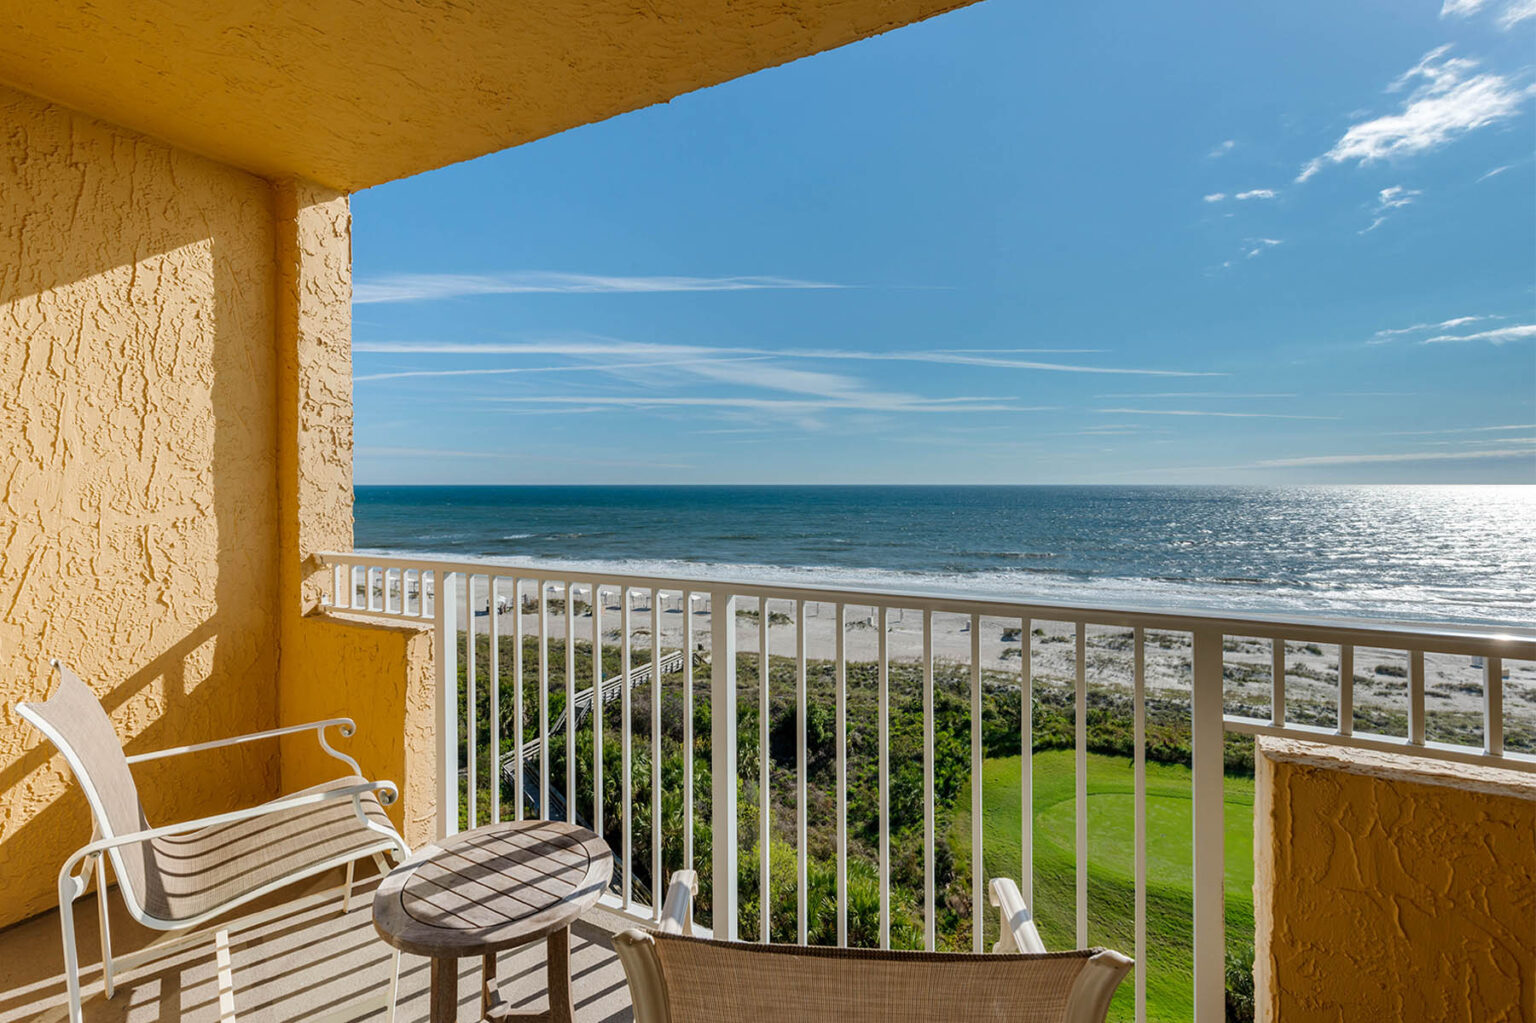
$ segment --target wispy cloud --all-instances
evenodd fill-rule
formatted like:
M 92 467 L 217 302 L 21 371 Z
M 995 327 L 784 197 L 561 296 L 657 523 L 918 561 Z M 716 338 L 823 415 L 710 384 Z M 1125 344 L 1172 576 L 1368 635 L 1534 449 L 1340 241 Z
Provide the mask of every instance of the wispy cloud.
M 535 355 L 558 355 L 599 358 L 622 356 L 638 359 L 653 358 L 694 359 L 751 356 L 806 360 L 910 362 L 1054 372 L 1172 377 L 1219 377 L 1227 374 L 1219 372 L 1105 366 L 1020 359 L 960 349 L 878 350 L 770 348 L 678 345 L 604 339 L 584 340 L 546 340 L 498 343 L 355 341 L 352 349 L 357 352 L 406 354 Z
M 1283 244 L 1284 240 L 1260 237 L 1262 238 L 1249 239 L 1245 244 L 1249 246 L 1244 253 L 1245 258 L 1253 259 L 1269 249 Z
M 664 367 L 690 366 L 705 362 L 742 361 L 759 361 L 762 356 L 749 356 L 736 359 L 688 359 L 609 364 L 582 364 L 536 367 L 483 367 L 449 370 L 413 370 L 382 372 L 353 376 L 353 383 L 414 378 L 495 376 L 531 374 L 583 372 L 608 372 Z
M 1456 317 L 1433 323 L 1420 323 L 1401 328 L 1391 328 L 1376 331 L 1367 344 L 1384 344 L 1400 336 L 1436 330 L 1447 330 L 1473 323 L 1502 317 L 1486 315 L 1473 315 Z
M 1474 183 L 1479 183 L 1496 176 L 1510 169 L 1514 165 L 1510 164 L 1506 164 L 1491 169 L 1478 177 Z
M 1093 412 L 1109 414 L 1161 416 L 1277 419 L 1296 420 L 1337 420 L 1339 416 L 1325 416 L 1204 410 L 1181 410 L 1126 408 L 1096 408 Z
M 1488 0 L 1444 0 L 1440 16 L 1444 18 L 1450 16 L 1466 17 L 1472 15 L 1485 6 Z
M 1258 188 L 1232 193 L 1229 197 L 1228 193 L 1218 192 L 1207 194 L 1202 197 L 1206 203 L 1215 203 L 1223 201 L 1229 198 L 1239 201 L 1264 200 L 1275 198 L 1278 194 L 1276 190 L 1264 188 Z
M 1497 328 L 1464 335 L 1442 334 L 1423 339 L 1421 343 L 1426 344 L 1485 341 L 1498 345 L 1513 341 L 1536 337 L 1536 324 L 1524 324 Z
M 1101 399 L 1162 399 L 1195 398 L 1230 399 L 1282 399 L 1299 397 L 1297 393 L 1238 393 L 1205 391 L 1201 392 L 1178 392 L 1132 393 L 1109 393 L 1095 395 Z
M 1501 14 L 1498 20 L 1501 28 L 1508 30 L 1519 23 L 1532 18 L 1536 18 L 1536 0 L 1513 0 Z
M 1400 111 L 1352 125 L 1329 151 L 1305 164 L 1296 181 L 1306 181 L 1327 165 L 1355 162 L 1361 165 L 1384 159 L 1407 156 L 1439 147 L 1466 133 L 1508 119 L 1519 112 L 1523 93 L 1508 78 L 1492 73 L 1474 73 L 1479 63 L 1475 60 L 1448 56 L 1450 46 L 1442 46 L 1430 52 L 1388 87 L 1389 93 L 1412 87 Z
M 647 409 L 682 408 L 716 408 L 800 414 L 834 410 L 849 410 L 897 413 L 942 414 L 960 414 L 980 412 L 1010 412 L 1021 413 L 1055 411 L 1057 406 L 1022 406 L 994 397 L 921 398 L 903 395 L 871 394 L 855 394 L 845 398 L 816 400 L 735 397 L 657 396 L 653 395 L 533 396 L 482 398 L 482 402 L 507 406 L 579 406 L 590 411 L 602 411 L 614 408 Z
M 1399 185 L 1381 189 L 1372 211 L 1373 219 L 1372 223 L 1358 233 L 1364 234 L 1374 230 L 1384 222 L 1391 211 L 1412 205 L 1421 194 L 1421 190 L 1407 188 Z
M 1207 155 L 1211 158 L 1219 158 L 1228 154 L 1236 147 L 1237 143 L 1232 139 L 1227 139 L 1217 144 Z
M 1495 432 L 1510 432 L 1528 430 L 1536 430 L 1536 424 L 1509 424 L 1488 426 L 1453 428 L 1434 430 L 1404 431 L 1396 431 L 1380 434 L 1384 436 L 1430 436 L 1452 434 Z
M 1256 466 L 1264 468 L 1430 461 L 1469 460 L 1518 457 L 1530 457 L 1534 453 L 1527 448 L 1498 448 L 1473 451 L 1448 452 L 1444 451 L 1431 451 L 1319 455 L 1264 460 L 1257 462 Z
M 495 274 L 396 274 L 361 280 L 354 285 L 353 304 L 364 304 L 436 300 L 481 295 L 508 294 L 618 294 L 768 290 L 818 290 L 846 288 L 843 284 L 767 276 L 696 277 L 692 276 L 616 276 L 527 270 Z
M 502 448 L 487 450 L 457 450 L 451 449 L 364 445 L 355 448 L 355 454 L 365 458 L 410 459 L 460 459 L 568 464 L 571 459 L 569 455 L 542 455 L 525 450 Z M 638 461 L 627 459 L 606 459 L 585 454 L 581 456 L 581 464 L 666 469 L 692 469 L 691 465 L 675 463 Z

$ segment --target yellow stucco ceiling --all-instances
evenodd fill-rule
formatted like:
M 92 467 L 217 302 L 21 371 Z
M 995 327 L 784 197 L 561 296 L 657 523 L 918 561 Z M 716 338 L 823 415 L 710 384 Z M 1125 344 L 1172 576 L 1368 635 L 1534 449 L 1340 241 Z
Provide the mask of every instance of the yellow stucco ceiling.
M 550 3 L 504 0 L 113 0 L 99 3 L 27 0 L 0 5 L 0 81 L 266 177 L 296 176 L 351 191 L 502 149 L 831 48 L 973 2 L 964 0 L 574 0 Z

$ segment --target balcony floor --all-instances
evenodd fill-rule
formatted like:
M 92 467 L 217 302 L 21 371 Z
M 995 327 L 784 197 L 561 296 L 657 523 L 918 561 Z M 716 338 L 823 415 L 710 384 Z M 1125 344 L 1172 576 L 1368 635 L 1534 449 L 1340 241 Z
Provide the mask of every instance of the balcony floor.
M 285 890 L 292 907 L 276 919 L 230 933 L 236 1015 L 242 1021 L 383 1020 L 391 951 L 376 935 L 371 920 L 372 876 L 359 883 L 349 913 L 340 914 L 339 873 Z M 119 974 L 115 997 L 103 998 L 95 893 L 76 902 L 76 925 L 87 1023 L 136 1023 L 220 1020 L 213 936 Z M 25 1020 L 61 1021 L 66 1018 L 62 955 L 56 911 L 0 931 L 0 1023 Z M 577 1019 L 583 1023 L 627 1023 L 632 1017 L 625 977 L 611 945 L 611 934 L 626 925 L 620 918 L 596 909 L 573 927 L 571 968 Z M 546 1005 L 543 942 L 503 954 L 499 963 L 502 996 L 516 1011 L 538 1010 Z M 402 957 L 398 1020 L 407 1023 L 427 1020 L 428 961 L 408 954 Z M 155 935 L 129 920 L 115 891 L 109 895 L 115 955 L 143 947 Z M 473 1019 L 478 1011 L 479 960 L 460 960 L 460 1019 Z

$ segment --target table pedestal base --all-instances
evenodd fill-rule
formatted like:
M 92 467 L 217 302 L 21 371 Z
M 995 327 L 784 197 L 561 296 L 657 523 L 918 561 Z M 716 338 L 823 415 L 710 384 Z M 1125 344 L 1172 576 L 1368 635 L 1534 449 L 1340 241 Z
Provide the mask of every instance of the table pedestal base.
M 482 956 L 480 1019 L 489 1023 L 503 1023 L 507 1021 L 525 1021 L 529 1023 L 574 1023 L 574 1009 L 571 992 L 569 955 L 570 934 L 568 925 L 552 931 L 546 938 L 548 1009 L 544 1011 L 516 1012 L 501 998 L 496 980 L 497 970 L 496 954 Z M 458 995 L 458 958 L 432 958 L 430 962 L 430 1020 L 434 1023 L 456 1023 Z

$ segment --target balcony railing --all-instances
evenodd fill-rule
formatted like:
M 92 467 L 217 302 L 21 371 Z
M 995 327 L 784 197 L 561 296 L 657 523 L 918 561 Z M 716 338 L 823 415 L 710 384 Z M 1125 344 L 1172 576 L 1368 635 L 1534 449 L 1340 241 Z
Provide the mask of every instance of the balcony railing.
M 722 937 L 787 935 L 787 921 L 774 920 L 775 858 L 793 856 L 794 940 L 806 943 L 828 907 L 812 901 L 810 817 L 831 831 L 836 943 L 850 942 L 850 912 L 863 913 L 849 871 L 874 878 L 880 946 L 956 947 L 958 935 L 979 952 L 986 942 L 989 830 L 1018 840 L 1017 879 L 1049 940 L 1089 945 L 1091 884 L 1090 751 L 1129 719 L 1131 928 L 1136 1020 L 1146 1019 L 1149 966 L 1149 842 L 1176 847 L 1185 839 L 1151 830 L 1147 762 L 1154 730 L 1165 760 L 1189 760 L 1190 901 L 1180 925 L 1189 936 L 1189 955 L 1165 968 L 1184 971 L 1195 1020 L 1222 1019 L 1228 920 L 1224 894 L 1227 761 L 1242 760 L 1245 737 L 1268 735 L 1536 772 L 1536 632 L 1042 604 L 1022 600 L 599 573 L 556 566 L 329 553 L 334 610 L 431 625 L 435 636 L 439 831 L 543 812 L 570 814 L 610 839 L 623 867 L 610 903 L 629 914 L 654 919 L 663 871 L 694 866 L 713 881 L 704 917 Z M 1044 742 L 1071 752 L 1070 868 L 1037 857 L 1035 749 Z M 998 745 L 1021 751 L 1006 820 L 988 808 L 984 759 Z M 893 862 L 893 814 L 916 821 L 914 803 L 922 806 L 921 864 Z M 808 779 L 830 714 L 832 800 L 812 805 Z M 936 863 L 941 806 L 970 826 L 950 833 L 968 852 L 968 863 Z M 774 697 L 793 693 L 792 736 L 774 734 Z M 871 843 L 850 834 L 850 799 L 870 799 L 858 812 L 878 833 Z M 775 825 L 773 794 L 792 790 L 793 824 Z M 967 900 L 939 905 L 941 866 Z M 1063 894 L 1057 920 L 1044 910 L 1047 886 Z M 903 714 L 918 732 L 892 736 L 893 714 Z M 894 926 L 905 912 L 916 913 L 922 933 Z M 1506 702 L 1505 677 L 1530 688 Z M 696 771 L 708 764 L 708 791 L 696 792 Z M 663 742 L 664 704 L 679 709 Z M 636 770 L 650 801 L 638 805 Z M 550 716 L 552 701 L 578 712 Z

